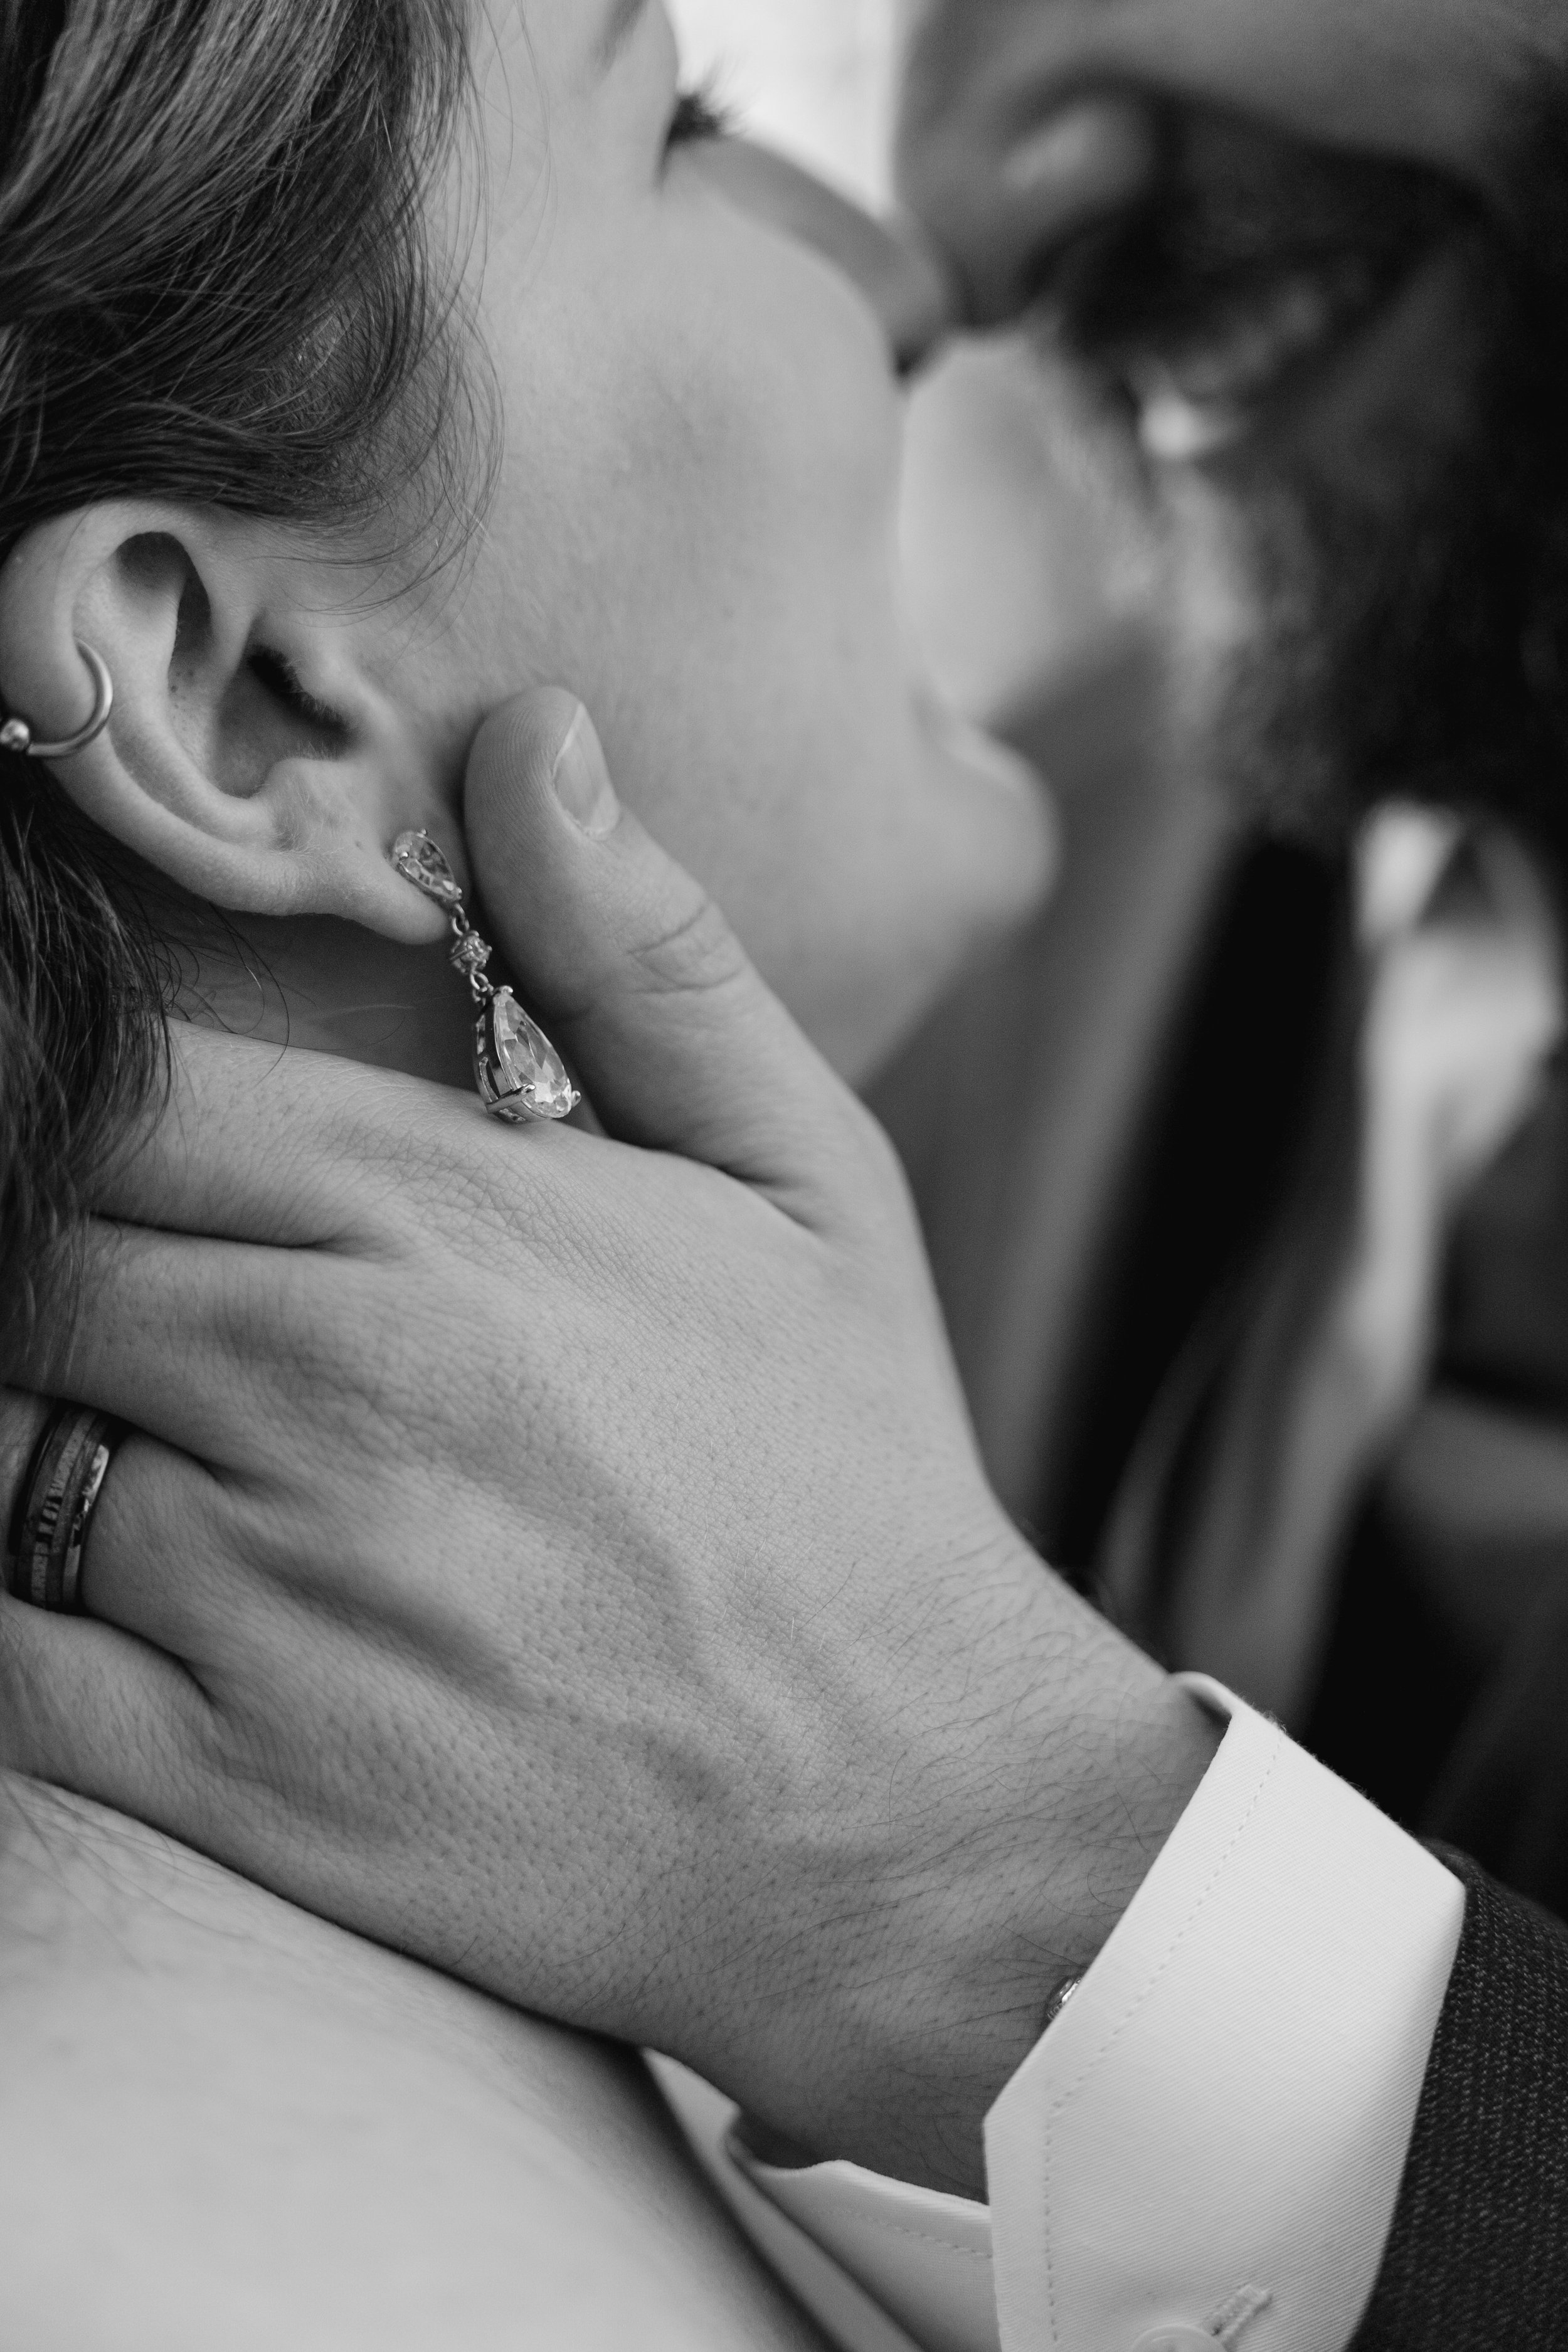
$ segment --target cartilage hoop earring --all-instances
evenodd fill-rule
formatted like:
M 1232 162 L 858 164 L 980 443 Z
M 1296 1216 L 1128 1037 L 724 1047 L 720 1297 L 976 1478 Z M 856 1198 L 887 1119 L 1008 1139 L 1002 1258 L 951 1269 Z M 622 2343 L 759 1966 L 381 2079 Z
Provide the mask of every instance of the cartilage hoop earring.
M 479 1011 L 474 1031 L 473 1063 L 476 1086 L 487 1109 L 497 1118 L 515 1123 L 558 1121 L 568 1118 L 581 1099 L 554 1046 L 518 1002 L 510 987 L 493 985 L 486 972 L 494 950 L 474 928 L 464 907 L 462 888 L 446 857 L 426 831 L 399 835 L 389 855 L 398 874 L 449 915 L 453 937 L 448 961 L 468 985 Z
M 81 752 L 104 730 L 113 708 L 114 693 L 112 678 L 104 659 L 82 640 L 76 640 L 77 649 L 92 677 L 95 695 L 93 709 L 84 726 L 69 737 L 53 741 L 36 741 L 30 723 L 16 715 L 0 723 L 0 750 L 40 760 L 56 761 Z

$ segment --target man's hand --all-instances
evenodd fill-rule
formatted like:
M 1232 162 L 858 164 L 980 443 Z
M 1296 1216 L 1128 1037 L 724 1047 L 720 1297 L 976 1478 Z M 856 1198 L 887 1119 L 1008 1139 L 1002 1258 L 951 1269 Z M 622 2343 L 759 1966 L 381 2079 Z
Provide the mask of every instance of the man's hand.
M 1031 297 L 1050 257 L 1076 232 L 1142 193 L 1155 167 L 1157 143 L 1152 102 L 1167 98 L 1231 110 L 1309 141 L 1429 166 L 1475 189 L 1508 226 L 1531 229 L 1520 160 L 1538 125 L 1541 96 L 1568 75 L 1568 16 L 1558 0 L 917 0 L 900 144 L 902 194 L 955 268 L 978 320 L 1006 319 Z
M 0 1760 L 136 1812 L 304 1904 L 524 2004 L 682 2056 L 793 2139 L 949 2186 L 979 2187 L 983 2111 L 1033 2041 L 1049 1992 L 1103 1941 L 1203 1771 L 1214 1739 L 1195 1708 L 1051 1578 L 1006 1524 L 980 1472 L 900 1173 L 882 1135 L 766 992 L 714 908 L 614 803 L 591 729 L 562 696 L 517 703 L 482 730 L 469 774 L 469 837 L 504 945 L 615 1139 L 492 1124 L 472 1098 L 314 1057 L 183 1032 L 173 1104 L 118 1181 L 86 1252 L 81 1337 L 13 1369 L 27 1386 L 116 1410 L 142 1430 L 117 1455 L 85 1556 L 86 1620 L 0 1605 Z

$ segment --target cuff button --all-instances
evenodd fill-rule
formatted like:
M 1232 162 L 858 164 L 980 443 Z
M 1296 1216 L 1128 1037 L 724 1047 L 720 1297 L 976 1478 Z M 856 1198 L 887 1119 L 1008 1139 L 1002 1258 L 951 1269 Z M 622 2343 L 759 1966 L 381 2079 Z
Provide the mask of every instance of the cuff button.
M 1183 2323 L 1173 2323 L 1158 2326 L 1141 2335 L 1131 2352 L 1219 2352 L 1217 2338 L 1206 2329 Z

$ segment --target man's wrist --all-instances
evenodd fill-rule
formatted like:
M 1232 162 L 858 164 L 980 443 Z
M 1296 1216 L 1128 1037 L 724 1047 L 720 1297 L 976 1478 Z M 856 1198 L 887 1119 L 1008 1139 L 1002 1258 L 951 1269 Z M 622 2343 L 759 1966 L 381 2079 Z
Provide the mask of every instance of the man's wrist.
M 874 2169 L 975 2199 L 985 2196 L 983 2130 L 985 2115 L 1058 2012 L 1062 1990 L 1083 1977 L 1113 1933 L 1185 1811 L 1217 1750 L 1223 1730 L 1194 1698 L 1163 1675 L 1152 1675 L 1144 1688 L 1128 1694 L 1112 1719 L 1099 1716 L 1084 1727 L 1081 1769 L 1055 1802 L 1047 1790 L 1038 1814 L 1017 1822 L 1012 1841 L 998 1847 L 991 1948 L 953 1983 L 949 2013 L 932 2025 L 948 2048 L 933 2073 L 948 2085 L 947 2095 L 887 2123 L 882 2148 L 860 2158 Z
M 987 2110 L 1044 2032 L 1052 1999 L 1065 1979 L 1083 1974 L 1115 1928 L 1213 1760 L 1221 1730 L 1203 1707 L 1030 1561 L 1034 1642 L 1022 1641 L 1005 1676 L 977 1676 L 963 1741 L 934 1751 L 926 1791 L 932 1841 L 918 1866 L 868 1874 L 865 1906 L 830 1951 L 805 2012 L 781 2013 L 768 2032 L 771 2052 L 741 2095 L 771 2131 L 820 2157 L 841 2157 L 890 2176 L 970 2197 L 984 2196 L 983 2125 Z M 939 1783 L 957 1772 L 960 1795 Z

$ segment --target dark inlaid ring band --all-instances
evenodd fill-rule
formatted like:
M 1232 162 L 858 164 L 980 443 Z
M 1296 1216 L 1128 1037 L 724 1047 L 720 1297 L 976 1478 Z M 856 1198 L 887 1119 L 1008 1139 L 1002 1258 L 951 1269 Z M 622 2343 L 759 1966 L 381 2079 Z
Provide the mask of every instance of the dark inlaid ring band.
M 127 1433 L 123 1423 L 105 1413 L 62 1403 L 52 1411 L 35 1446 L 16 1497 L 7 1538 L 5 1564 L 5 1588 L 14 1597 L 51 1612 L 68 1613 L 79 1611 L 81 1560 L 89 1524 L 117 1444 Z

